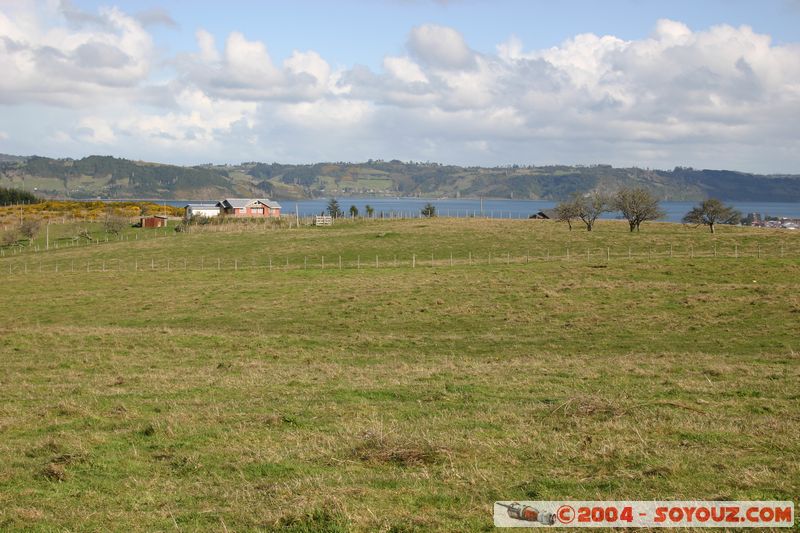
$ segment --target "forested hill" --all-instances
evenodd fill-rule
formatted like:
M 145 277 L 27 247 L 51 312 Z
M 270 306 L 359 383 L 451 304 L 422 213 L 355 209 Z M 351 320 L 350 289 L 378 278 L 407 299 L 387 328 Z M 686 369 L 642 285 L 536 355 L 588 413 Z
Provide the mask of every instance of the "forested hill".
M 363 163 L 321 163 L 305 165 L 270 164 L 253 162 L 224 166 L 208 165 L 186 167 L 127 160 L 106 156 L 92 156 L 77 160 L 0 155 L 0 186 L 23 188 L 48 197 L 101 198 L 211 199 L 227 196 L 264 196 L 287 199 L 343 195 L 360 196 L 485 197 L 558 200 L 593 190 L 611 192 L 623 186 L 645 187 L 664 200 L 695 200 L 707 197 L 716 197 L 724 200 L 800 202 L 800 175 L 767 176 L 724 170 L 702 170 L 680 167 L 668 171 L 633 168 L 615 168 L 608 165 L 574 166 L 544 166 L 466 167 L 428 163 L 373 160 Z

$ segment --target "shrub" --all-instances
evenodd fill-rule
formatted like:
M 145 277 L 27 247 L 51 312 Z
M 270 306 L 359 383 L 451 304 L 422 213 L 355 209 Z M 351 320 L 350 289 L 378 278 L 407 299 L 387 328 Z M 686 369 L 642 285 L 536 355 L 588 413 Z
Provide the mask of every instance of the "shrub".
M 107 233 L 118 234 L 127 227 L 129 223 L 127 219 L 123 217 L 115 215 L 110 215 L 105 218 L 104 224 L 104 228 Z
M 36 219 L 26 218 L 22 223 L 19 230 L 22 236 L 28 239 L 33 239 L 38 233 L 41 225 L 41 221 Z

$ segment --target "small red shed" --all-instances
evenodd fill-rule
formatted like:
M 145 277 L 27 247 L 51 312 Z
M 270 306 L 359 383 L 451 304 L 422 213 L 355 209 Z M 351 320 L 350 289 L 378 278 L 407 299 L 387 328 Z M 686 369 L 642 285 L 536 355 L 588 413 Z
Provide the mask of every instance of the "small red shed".
M 154 216 L 140 217 L 140 224 L 142 228 L 157 228 L 166 227 L 167 223 L 167 217 L 162 215 L 156 215 Z

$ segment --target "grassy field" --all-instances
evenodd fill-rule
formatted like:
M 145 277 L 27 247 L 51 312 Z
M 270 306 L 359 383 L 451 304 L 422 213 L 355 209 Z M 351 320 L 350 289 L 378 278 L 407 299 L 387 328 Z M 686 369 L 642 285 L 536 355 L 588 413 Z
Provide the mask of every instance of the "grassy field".
M 63 530 L 135 530 L 443 531 L 492 529 L 492 501 L 522 499 L 799 499 L 800 479 L 800 236 L 788 232 L 726 227 L 717 234 L 673 224 L 647 224 L 641 234 L 629 234 L 625 223 L 602 220 L 592 234 L 544 221 L 437 220 L 357 221 L 309 229 L 219 228 L 183 234 L 129 233 L 127 240 L 0 257 L 0 276 L 4 289 L 0 321 L 0 529 Z

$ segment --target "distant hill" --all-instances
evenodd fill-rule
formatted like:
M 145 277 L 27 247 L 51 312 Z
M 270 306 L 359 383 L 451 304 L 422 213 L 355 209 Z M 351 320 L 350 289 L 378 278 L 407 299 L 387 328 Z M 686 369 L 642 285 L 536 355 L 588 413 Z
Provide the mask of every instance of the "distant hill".
M 481 197 L 558 200 L 593 190 L 612 192 L 623 186 L 645 187 L 663 200 L 695 200 L 714 196 L 723 200 L 800 202 L 800 175 L 767 176 L 726 170 L 699 170 L 679 166 L 670 171 L 633 168 L 615 168 L 608 165 L 473 167 L 411 162 L 373 160 L 363 163 L 322 163 L 302 165 L 250 162 L 234 165 L 205 165 L 188 167 L 135 161 L 107 156 L 90 156 L 79 160 L 0 155 L 0 186 L 23 188 L 48 197 L 97 198 L 213 199 L 226 196 L 263 196 L 286 199 L 349 195 L 358 196 Z
M 0 163 L 7 162 L 23 162 L 28 158 L 21 156 L 13 156 L 15 155 L 4 154 L 0 153 Z

